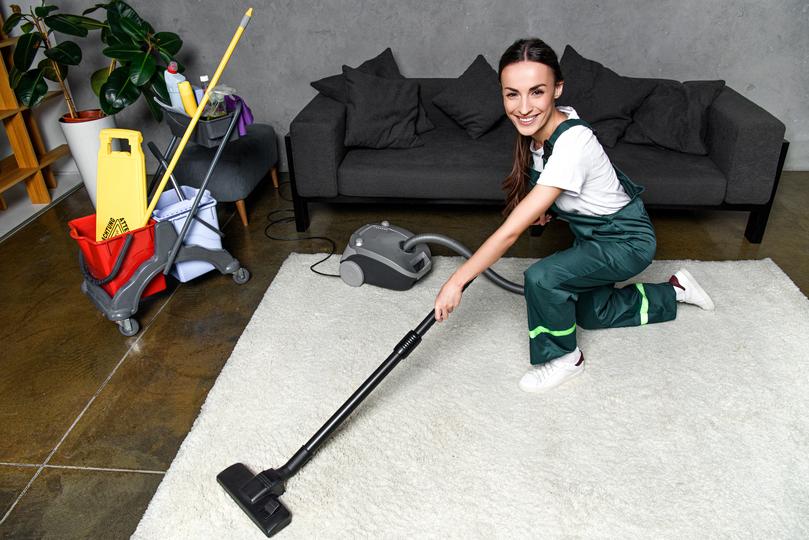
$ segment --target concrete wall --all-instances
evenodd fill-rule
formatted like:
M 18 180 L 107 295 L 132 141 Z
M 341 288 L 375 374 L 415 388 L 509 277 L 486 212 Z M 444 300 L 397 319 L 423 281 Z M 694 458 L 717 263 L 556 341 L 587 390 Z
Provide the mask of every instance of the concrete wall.
M 480 52 L 494 65 L 505 47 L 518 37 L 539 36 L 560 53 L 568 42 L 584 56 L 601 62 L 622 75 L 663 77 L 679 80 L 720 79 L 785 122 L 791 146 L 787 169 L 809 170 L 809 4 L 804 0 L 786 0 L 779 2 L 733 1 L 561 0 L 471 1 L 383 0 L 365 3 L 342 0 L 256 0 L 252 3 L 217 0 L 174 1 L 131 0 L 132 6 L 158 30 L 176 31 L 186 42 L 179 56 L 194 79 L 203 73 L 212 74 L 243 13 L 252 4 L 254 16 L 222 79 L 246 98 L 257 120 L 271 124 L 283 135 L 297 112 L 316 94 L 308 82 L 339 72 L 342 63 L 355 66 L 390 46 L 405 77 L 453 77 L 459 75 Z M 78 104 L 88 108 L 95 102 L 89 88 L 89 74 L 104 63 L 97 40 L 86 40 L 84 64 L 68 76 Z M 119 126 L 140 129 L 147 140 L 168 141 L 167 129 L 151 120 L 143 103 L 119 114 Z M 64 12 L 79 12 L 94 2 L 67 0 L 58 2 Z

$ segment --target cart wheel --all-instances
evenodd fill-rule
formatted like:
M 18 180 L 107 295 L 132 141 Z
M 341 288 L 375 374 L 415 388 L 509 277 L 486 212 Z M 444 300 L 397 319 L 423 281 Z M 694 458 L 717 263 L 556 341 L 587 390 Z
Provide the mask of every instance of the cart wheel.
M 240 267 L 237 271 L 233 273 L 233 279 L 235 283 L 240 285 L 246 283 L 251 277 L 250 273 L 246 267 Z
M 119 330 L 122 335 L 129 337 L 134 336 L 140 330 L 139 324 L 136 319 L 130 318 L 119 322 Z

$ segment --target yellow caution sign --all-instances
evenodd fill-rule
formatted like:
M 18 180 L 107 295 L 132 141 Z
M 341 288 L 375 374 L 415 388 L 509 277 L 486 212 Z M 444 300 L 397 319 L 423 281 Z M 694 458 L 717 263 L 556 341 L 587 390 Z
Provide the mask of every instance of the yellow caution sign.
M 139 131 L 122 129 L 103 129 L 100 134 L 100 147 L 98 156 L 97 189 L 96 241 L 102 241 L 138 228 L 147 208 L 147 193 L 145 169 L 145 158 L 141 146 L 143 138 Z M 118 151 L 113 149 L 113 140 L 127 141 L 128 148 Z

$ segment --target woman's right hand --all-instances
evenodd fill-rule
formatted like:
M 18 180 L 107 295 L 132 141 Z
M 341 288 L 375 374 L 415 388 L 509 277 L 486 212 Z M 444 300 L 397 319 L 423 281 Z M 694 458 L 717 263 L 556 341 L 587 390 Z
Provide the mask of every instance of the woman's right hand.
M 451 280 L 448 280 L 442 287 L 437 296 L 435 302 L 435 320 L 440 323 L 448 318 L 448 317 L 460 303 L 463 290 L 463 287 L 456 284 Z

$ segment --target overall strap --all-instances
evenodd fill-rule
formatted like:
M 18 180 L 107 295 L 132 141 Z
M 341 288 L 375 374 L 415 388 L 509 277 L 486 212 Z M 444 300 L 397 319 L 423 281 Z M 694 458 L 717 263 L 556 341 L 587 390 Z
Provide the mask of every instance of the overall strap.
M 560 123 L 543 146 L 543 165 L 545 165 L 552 154 L 554 145 L 557 139 L 566 131 L 572 127 L 580 125 L 585 127 L 593 131 L 593 129 L 586 121 L 579 119 L 569 119 Z

